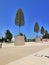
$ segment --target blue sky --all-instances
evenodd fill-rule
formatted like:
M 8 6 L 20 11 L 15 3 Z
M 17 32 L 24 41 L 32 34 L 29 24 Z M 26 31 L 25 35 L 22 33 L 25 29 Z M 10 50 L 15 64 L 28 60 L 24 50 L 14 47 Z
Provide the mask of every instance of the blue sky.
M 23 8 L 22 9 L 24 13 L 25 19 L 25 25 L 21 27 L 21 32 L 27 36 L 28 37 L 32 38 L 36 36 L 36 33 L 34 31 L 34 26 L 35 22 L 38 22 L 40 27 L 43 26 L 44 26 L 44 28 L 48 30 L 49 33 L 49 0 L 0 0 L 0 36 L 4 36 L 5 33 L 7 29 L 9 29 L 13 35 L 14 36 L 18 34 L 18 28 L 15 24 L 15 17 L 16 13 L 19 8 Z

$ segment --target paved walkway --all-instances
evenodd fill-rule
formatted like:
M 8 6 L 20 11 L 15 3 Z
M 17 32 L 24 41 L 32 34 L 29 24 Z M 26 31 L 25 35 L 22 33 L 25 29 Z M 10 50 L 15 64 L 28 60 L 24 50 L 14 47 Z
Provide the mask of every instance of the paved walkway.
M 49 48 L 46 49 L 38 52 L 37 52 L 33 54 L 27 56 L 15 61 L 11 62 L 11 63 L 5 65 L 49 65 L 49 57 L 48 59 L 49 53 Z

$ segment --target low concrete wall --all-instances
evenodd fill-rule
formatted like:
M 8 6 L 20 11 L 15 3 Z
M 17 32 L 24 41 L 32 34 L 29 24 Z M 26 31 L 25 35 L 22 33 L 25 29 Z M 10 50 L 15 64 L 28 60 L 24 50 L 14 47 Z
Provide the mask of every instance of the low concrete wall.
M 24 36 L 15 36 L 14 46 L 15 44 L 15 46 L 20 45 L 25 45 L 25 43 Z
M 37 38 L 34 40 L 37 42 L 42 42 L 40 41 L 45 42 L 49 42 L 49 39 L 45 39 Z
M 42 39 L 43 42 L 49 42 L 49 39 Z

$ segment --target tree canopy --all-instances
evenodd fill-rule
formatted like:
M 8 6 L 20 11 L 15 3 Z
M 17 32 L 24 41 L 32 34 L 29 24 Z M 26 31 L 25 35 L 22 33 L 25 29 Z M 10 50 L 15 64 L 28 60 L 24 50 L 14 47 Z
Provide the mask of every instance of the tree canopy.
M 11 41 L 12 37 L 12 33 L 8 30 L 6 30 L 5 37 L 7 40 L 7 41 Z
M 16 14 L 15 20 L 15 24 L 19 26 L 23 26 L 24 24 L 24 14 L 21 8 L 19 8 Z
M 16 14 L 15 21 L 15 25 L 19 26 L 19 34 L 20 32 L 20 27 L 24 25 L 24 14 L 21 8 L 19 8 Z
M 45 31 L 43 25 L 41 28 L 41 34 L 44 35 Z
M 34 32 L 38 33 L 39 31 L 39 25 L 37 21 L 34 26 Z
M 46 31 L 45 29 L 45 35 L 49 34 L 48 33 L 47 29 Z
M 34 32 L 38 33 L 40 28 L 39 29 L 39 25 L 37 21 L 34 26 Z M 35 36 L 38 37 L 38 34 Z

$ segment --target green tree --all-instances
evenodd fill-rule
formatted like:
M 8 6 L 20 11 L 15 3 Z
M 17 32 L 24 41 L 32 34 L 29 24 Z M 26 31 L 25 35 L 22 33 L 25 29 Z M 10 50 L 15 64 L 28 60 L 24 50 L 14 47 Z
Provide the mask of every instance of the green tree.
M 6 30 L 5 37 L 7 40 L 7 41 L 11 41 L 12 37 L 12 33 L 8 30 Z
M 37 36 L 38 38 L 39 26 L 38 22 L 37 21 L 34 26 L 34 32 L 38 33 L 37 34 L 36 38 Z
M 45 29 L 45 35 L 49 34 L 48 33 L 47 29 L 46 31 Z
M 27 39 L 25 35 L 24 36 L 25 42 L 27 42 Z
M 19 35 L 20 33 L 20 27 L 24 25 L 24 14 L 21 8 L 19 8 L 16 14 L 15 21 L 15 25 L 19 26 Z
M 22 33 L 20 33 L 20 36 L 24 36 L 24 34 Z
M 43 38 L 48 39 L 49 39 L 49 35 L 47 30 L 45 30 L 45 35 L 43 35 Z
M 41 34 L 44 35 L 45 33 L 44 27 L 42 25 L 41 30 Z
M 49 39 L 49 34 L 47 34 L 42 37 L 45 39 Z

